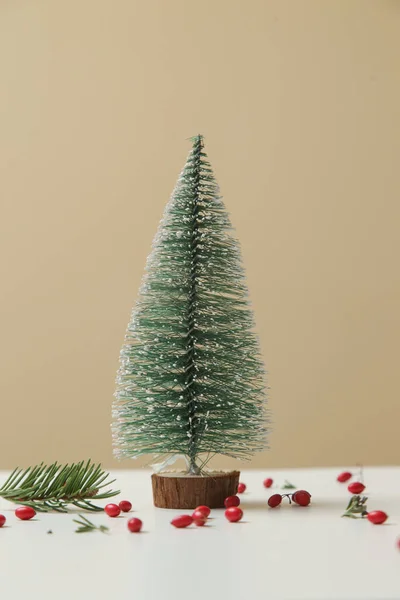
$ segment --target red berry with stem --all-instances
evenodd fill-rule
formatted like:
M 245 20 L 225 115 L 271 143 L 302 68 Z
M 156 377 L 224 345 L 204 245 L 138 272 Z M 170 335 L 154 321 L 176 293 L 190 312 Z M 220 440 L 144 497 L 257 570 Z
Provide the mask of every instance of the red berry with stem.
M 276 507 L 280 505 L 282 501 L 282 495 L 280 494 L 273 494 L 268 500 L 268 505 L 272 508 Z
M 294 502 L 300 506 L 308 506 L 310 503 L 311 499 L 311 495 L 307 491 L 303 490 L 298 490 L 292 494 L 292 498 L 293 502 Z
M 4 525 L 6 521 L 6 517 L 4 515 L 0 514 L 0 527 L 4 527 L 2 526 Z
M 108 516 L 113 517 L 118 517 L 120 514 L 121 510 L 119 506 L 113 503 L 110 503 L 105 506 L 104 510 Z
M 367 518 L 371 523 L 376 524 L 381 524 L 385 522 L 387 520 L 388 516 L 386 513 L 380 510 L 374 510 L 376 511 L 371 511 L 367 513 Z
M 136 533 L 141 531 L 143 524 L 141 520 L 137 518 L 132 518 L 128 520 L 127 525 L 128 528 L 130 532 Z
M 123 500 L 119 502 L 119 507 L 122 512 L 129 512 L 132 508 L 132 503 L 126 500 Z
M 271 487 L 273 483 L 273 479 L 272 478 L 268 478 L 264 480 L 263 484 L 265 488 L 269 488 Z
M 241 520 L 243 516 L 243 511 L 237 506 L 232 506 L 234 507 L 229 507 L 225 512 L 225 517 L 231 522 L 237 522 Z
M 242 494 L 240 493 L 244 493 L 247 487 L 246 484 L 242 483 L 240 483 L 239 482 L 238 487 L 237 493 Z
M 348 491 L 353 494 L 360 494 L 365 490 L 365 486 L 363 483 L 359 482 L 354 482 L 348 485 Z
M 341 473 L 337 476 L 337 481 L 343 483 L 348 481 L 352 477 L 352 473 L 346 471 Z
M 207 519 L 210 514 L 211 510 L 208 506 L 202 505 L 200 506 L 199 506 L 195 509 L 195 513 L 197 511 L 201 511 Z
M 26 506 L 21 506 L 23 507 L 18 507 L 15 511 L 15 515 L 21 520 L 29 520 L 33 518 L 36 514 L 36 512 L 32 507 Z
M 174 527 L 179 528 L 185 528 L 189 526 L 193 523 L 193 519 L 192 516 L 188 515 L 180 515 L 171 520 L 171 523 Z
M 229 496 L 224 500 L 224 504 L 226 508 L 232 507 L 239 506 L 240 502 L 240 500 L 238 496 Z

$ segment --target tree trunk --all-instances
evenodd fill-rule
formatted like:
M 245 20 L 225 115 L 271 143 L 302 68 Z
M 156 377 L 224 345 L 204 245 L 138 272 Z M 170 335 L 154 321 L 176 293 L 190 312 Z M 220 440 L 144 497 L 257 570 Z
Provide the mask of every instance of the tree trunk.
M 212 473 L 205 476 L 188 476 L 184 474 L 175 473 L 155 474 L 152 475 L 152 481 L 154 504 L 156 507 L 174 509 L 193 509 L 201 505 L 205 505 L 211 508 L 224 508 L 224 501 L 227 496 L 231 496 L 236 494 L 238 486 L 240 473 L 239 471 L 234 471 L 227 473 Z

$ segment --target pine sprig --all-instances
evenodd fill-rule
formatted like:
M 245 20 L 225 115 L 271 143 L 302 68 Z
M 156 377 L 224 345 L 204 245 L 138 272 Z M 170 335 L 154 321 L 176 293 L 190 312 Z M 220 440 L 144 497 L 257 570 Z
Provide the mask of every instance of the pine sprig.
M 284 484 L 281 489 L 296 489 L 296 486 L 292 484 L 292 483 L 285 479 Z
M 353 495 L 350 500 L 346 508 L 346 510 L 342 517 L 356 518 L 360 518 L 364 517 L 367 513 L 367 509 L 366 502 L 368 498 L 364 496 L 357 495 Z
M 103 533 L 109 532 L 109 528 L 103 525 L 97 526 L 90 521 L 82 515 L 78 515 L 81 520 L 73 519 L 73 522 L 77 523 L 80 526 L 74 532 L 79 533 L 91 532 L 97 530 Z
M 62 512 L 68 512 L 68 504 L 73 505 L 81 509 L 93 511 L 102 511 L 101 507 L 95 505 L 91 501 L 109 498 L 120 493 L 114 490 L 100 491 L 104 487 L 111 485 L 115 480 L 107 481 L 109 474 L 98 465 L 93 464 L 90 460 L 76 463 L 60 465 L 56 462 L 48 466 L 42 463 L 26 469 L 16 468 L 0 489 L 0 497 L 10 501 L 32 507 L 39 512 L 47 512 L 51 510 Z

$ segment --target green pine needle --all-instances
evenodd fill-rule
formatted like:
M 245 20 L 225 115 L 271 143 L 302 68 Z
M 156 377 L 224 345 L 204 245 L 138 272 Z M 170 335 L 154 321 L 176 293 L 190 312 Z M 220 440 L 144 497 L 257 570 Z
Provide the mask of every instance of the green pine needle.
M 101 465 L 95 465 L 90 460 L 61 466 L 57 462 L 50 465 L 41 464 L 26 469 L 16 468 L 11 474 L 0 489 L 0 497 L 10 501 L 32 507 L 39 512 L 55 511 L 60 512 L 68 512 L 68 505 L 73 505 L 81 509 L 92 511 L 102 511 L 103 509 L 91 502 L 101 499 L 105 499 L 117 495 L 119 491 L 108 490 L 100 491 L 105 487 L 110 485 L 116 480 L 106 481 L 110 474 L 101 469 Z
M 287 480 L 286 481 L 285 479 L 284 484 L 281 489 L 296 489 L 296 486 L 295 486 Z
M 102 526 L 97 526 L 90 521 L 82 515 L 78 515 L 81 520 L 75 519 L 72 520 L 80 526 L 75 530 L 76 533 L 80 533 L 91 532 L 97 530 L 103 533 L 109 532 L 109 528 L 105 526 L 101 525 Z

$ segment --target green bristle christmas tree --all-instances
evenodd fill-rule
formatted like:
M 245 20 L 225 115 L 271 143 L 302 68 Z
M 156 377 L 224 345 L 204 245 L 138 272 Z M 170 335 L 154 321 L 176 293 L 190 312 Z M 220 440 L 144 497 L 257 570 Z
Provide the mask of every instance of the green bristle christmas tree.
M 148 261 L 138 300 L 132 315 L 121 352 L 113 412 L 113 438 L 116 457 L 123 458 L 144 455 L 182 455 L 186 458 L 189 475 L 207 474 L 204 468 L 210 457 L 220 454 L 243 459 L 266 446 L 266 428 L 264 367 L 260 354 L 258 340 L 253 330 L 254 322 L 247 291 L 238 242 L 232 235 L 232 228 L 204 149 L 201 135 L 192 138 L 193 146 L 159 226 Z

